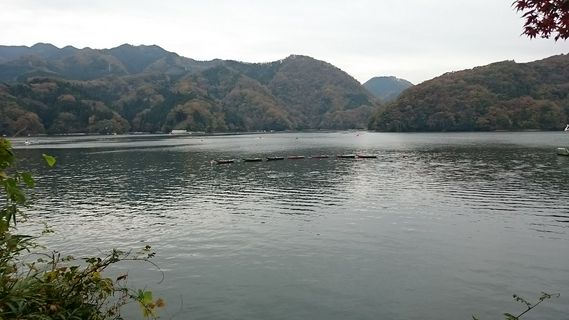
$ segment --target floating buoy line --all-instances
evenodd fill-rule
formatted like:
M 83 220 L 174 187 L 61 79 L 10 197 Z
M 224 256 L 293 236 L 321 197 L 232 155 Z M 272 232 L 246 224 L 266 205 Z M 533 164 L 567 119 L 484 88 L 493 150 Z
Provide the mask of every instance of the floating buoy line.
M 301 155 L 277 156 L 270 156 L 263 158 L 259 157 L 255 157 L 238 159 L 218 159 L 209 161 L 212 164 L 230 164 L 238 162 L 263 162 L 289 160 L 315 159 L 326 159 L 330 158 L 345 159 L 370 159 L 377 158 L 377 155 L 369 154 L 342 154 L 333 156 L 321 154 L 319 155 L 313 155 L 308 157 Z

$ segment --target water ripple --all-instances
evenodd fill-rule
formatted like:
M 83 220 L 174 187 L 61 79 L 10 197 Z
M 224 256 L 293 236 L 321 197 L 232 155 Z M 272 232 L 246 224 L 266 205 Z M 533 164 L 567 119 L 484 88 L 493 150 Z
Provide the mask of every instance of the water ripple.
M 148 243 L 158 248 L 159 265 L 166 271 L 166 282 L 156 290 L 170 301 L 185 300 L 179 314 L 197 319 L 269 318 L 326 319 L 423 319 L 470 318 L 470 314 L 488 311 L 479 318 L 491 318 L 511 308 L 508 300 L 512 292 L 528 295 L 544 290 L 561 291 L 569 287 L 569 249 L 569 162 L 556 156 L 548 144 L 561 142 L 567 137 L 550 134 L 419 134 L 415 135 L 334 133 L 288 134 L 272 135 L 246 135 L 235 137 L 171 138 L 136 139 L 131 141 L 86 139 L 77 141 L 60 138 L 44 146 L 58 158 L 58 166 L 50 171 L 37 165 L 38 187 L 30 217 L 54 225 L 59 232 L 44 239 L 61 249 L 80 253 L 112 247 L 141 247 Z M 278 154 L 337 154 L 360 152 L 379 155 L 377 159 L 359 160 L 314 159 L 210 166 L 211 159 L 240 158 Z M 568 313 L 567 306 L 553 301 L 542 319 L 559 319 Z M 21 150 L 28 159 L 40 158 L 43 151 L 38 144 L 33 149 Z

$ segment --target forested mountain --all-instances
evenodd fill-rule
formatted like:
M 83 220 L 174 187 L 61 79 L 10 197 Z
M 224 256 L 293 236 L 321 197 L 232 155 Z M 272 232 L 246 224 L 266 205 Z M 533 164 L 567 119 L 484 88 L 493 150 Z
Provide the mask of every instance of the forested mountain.
M 139 46 L 123 45 L 116 48 L 102 50 L 68 47 L 60 49 L 49 44 L 37 44 L 31 47 L 0 47 L 0 134 L 72 133 L 76 132 L 119 133 L 131 131 L 168 132 L 173 129 L 184 129 L 192 131 L 238 131 L 304 129 L 335 129 L 364 128 L 377 102 L 355 79 L 332 65 L 309 57 L 294 55 L 282 60 L 269 63 L 248 63 L 221 60 L 198 61 L 183 57 L 156 46 Z
M 569 55 L 559 55 L 538 61 L 518 64 L 513 61 L 506 61 L 457 72 L 448 73 L 408 89 L 394 102 L 377 110 L 370 122 L 370 128 L 382 131 L 426 131 L 521 130 L 531 129 L 550 130 L 561 130 L 569 120 Z
M 407 80 L 398 78 L 393 76 L 381 76 L 372 78 L 364 83 L 363 86 L 375 96 L 379 98 L 383 102 L 389 102 L 394 100 L 406 89 L 413 86 L 413 84 Z

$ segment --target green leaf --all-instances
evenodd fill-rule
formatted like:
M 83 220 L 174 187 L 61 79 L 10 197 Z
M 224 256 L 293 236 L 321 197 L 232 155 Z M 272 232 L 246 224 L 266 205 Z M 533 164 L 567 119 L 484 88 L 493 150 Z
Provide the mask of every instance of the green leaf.
M 152 303 L 153 299 L 153 295 L 151 291 L 144 291 L 142 295 L 142 301 L 145 305 L 146 304 Z
M 42 156 L 50 168 L 54 166 L 56 162 L 56 158 L 52 156 L 46 154 L 42 154 Z
M 32 173 L 27 172 L 23 172 L 22 171 L 21 176 L 24 182 L 28 187 L 32 188 L 35 186 L 35 182 L 31 174 Z
M 9 179 L 5 181 L 4 185 L 6 193 L 10 200 L 16 202 L 17 204 L 24 205 L 26 200 L 25 196 L 21 189 L 19 187 L 15 179 L 11 178 L 9 178 Z
M 518 320 L 518 317 L 515 316 L 509 313 L 504 313 L 505 319 L 508 320 Z

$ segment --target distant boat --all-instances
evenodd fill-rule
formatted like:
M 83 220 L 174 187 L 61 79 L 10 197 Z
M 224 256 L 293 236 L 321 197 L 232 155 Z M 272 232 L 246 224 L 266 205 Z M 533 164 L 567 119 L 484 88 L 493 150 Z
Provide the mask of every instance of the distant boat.
M 365 154 L 357 154 L 357 157 L 360 158 L 377 158 L 377 155 Z
M 337 158 L 346 159 L 352 159 L 356 158 L 356 155 L 354 154 L 340 154 L 342 155 L 337 155 Z
M 567 124 L 564 130 L 565 132 L 569 132 L 569 124 Z
M 25 145 L 29 145 L 33 143 L 29 140 L 25 140 L 24 143 Z
M 243 158 L 245 159 L 241 159 L 245 162 L 261 162 L 264 160 L 261 158 Z
M 186 130 L 179 130 L 175 129 L 170 132 L 171 135 L 183 135 L 188 134 L 190 133 Z
M 305 157 L 306 156 L 296 155 L 293 155 L 286 157 L 291 160 L 300 159 L 304 159 Z
M 271 157 L 267 157 L 267 161 L 271 161 L 284 160 L 284 157 L 280 156 L 273 156 Z
M 216 160 L 212 160 L 212 163 L 221 164 L 228 164 L 233 163 L 236 161 L 233 159 L 220 159 Z
M 557 155 L 565 156 L 569 156 L 569 149 L 564 147 L 558 147 L 556 150 Z
M 310 156 L 310 158 L 317 159 L 323 159 L 331 157 L 328 155 L 321 154 L 323 155 L 314 155 Z

